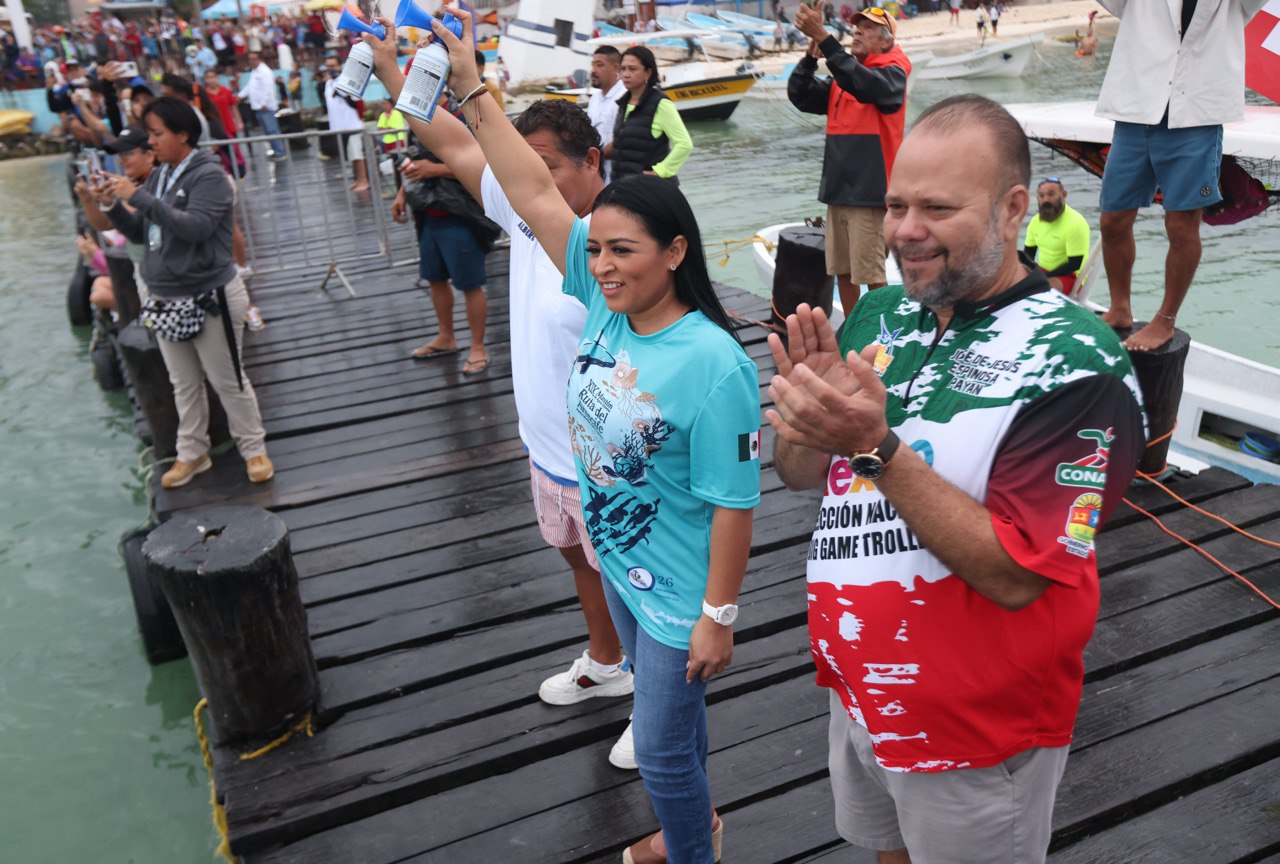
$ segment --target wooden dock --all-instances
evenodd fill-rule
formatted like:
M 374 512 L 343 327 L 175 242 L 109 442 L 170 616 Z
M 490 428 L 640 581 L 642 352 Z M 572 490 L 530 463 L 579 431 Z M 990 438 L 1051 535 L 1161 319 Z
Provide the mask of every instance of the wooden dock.
M 155 492 L 159 517 L 211 502 L 253 503 L 278 512 L 289 525 L 323 691 L 319 733 L 247 762 L 219 751 L 215 781 L 227 811 L 233 850 L 251 864 L 438 862 L 617 862 L 623 847 L 657 827 L 638 775 L 610 767 L 605 755 L 628 721 L 629 700 L 594 700 L 572 707 L 549 707 L 536 698 L 538 683 L 582 653 L 585 633 L 569 571 L 538 534 L 511 392 L 505 252 L 490 256 L 489 370 L 463 377 L 467 332 L 460 301 L 455 314 L 462 354 L 420 362 L 408 356 L 434 332 L 432 308 L 413 271 L 370 260 L 345 269 L 360 296 L 317 291 L 324 269 L 255 276 L 251 288 L 269 326 L 248 338 L 246 365 L 260 398 L 277 476 L 269 485 L 250 486 L 233 452 L 183 490 Z M 1098 539 L 1103 598 L 1075 740 L 1057 802 L 1052 860 L 1056 864 L 1280 861 L 1280 616 L 1248 589 L 1124 504 Z M 826 765 L 827 700 L 812 681 L 805 617 L 804 564 L 817 498 L 785 491 L 766 459 L 733 666 L 709 688 L 712 796 L 726 822 L 725 861 L 734 864 L 866 861 L 835 834 Z M 1280 555 L 1148 487 L 1130 497 L 1275 596 L 1280 593 Z M 1214 469 L 1172 482 L 1183 497 L 1267 539 L 1280 541 L 1280 490 Z M 744 324 L 747 352 L 759 363 L 762 400 L 772 367 L 762 329 Z M 748 317 L 766 317 L 768 301 L 726 288 L 725 306 Z M 395 242 L 409 247 L 413 229 L 402 227 Z

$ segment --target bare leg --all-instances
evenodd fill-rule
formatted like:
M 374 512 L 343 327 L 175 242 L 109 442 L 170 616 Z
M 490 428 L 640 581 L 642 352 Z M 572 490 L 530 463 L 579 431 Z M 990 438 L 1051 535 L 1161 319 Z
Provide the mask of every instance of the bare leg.
M 467 321 L 471 335 L 471 347 L 463 372 L 468 373 L 482 371 L 490 358 L 485 346 L 485 332 L 487 316 L 487 299 L 484 288 L 480 287 L 463 293 Z
M 247 250 L 245 238 L 238 223 L 233 222 L 233 242 L 232 246 L 233 258 L 235 262 L 239 267 L 243 267 L 247 266 Z
M 1165 223 L 1169 244 L 1166 260 L 1164 296 L 1159 309 L 1150 322 L 1126 340 L 1125 345 L 1131 350 L 1147 351 L 1157 349 L 1174 336 L 1174 320 L 1190 287 L 1201 257 L 1202 247 L 1199 229 L 1202 211 L 1197 209 L 1185 211 L 1165 211 Z
M 1100 219 L 1104 263 L 1111 299 L 1111 306 L 1101 319 L 1112 328 L 1122 330 L 1130 328 L 1133 323 L 1131 303 L 1131 278 L 1137 251 L 1132 228 L 1138 212 L 1134 210 L 1102 213 Z
M 355 192 L 367 191 L 370 187 L 367 177 L 366 161 L 363 159 L 352 161 L 352 164 L 355 181 L 351 188 Z
M 456 350 L 457 346 L 453 323 L 453 309 L 454 303 L 452 287 L 448 281 L 433 281 L 429 283 L 432 303 L 438 320 L 438 334 L 434 339 L 414 352 L 415 356 L 428 356 L 432 353 Z
M 877 853 L 877 858 L 878 864 L 912 864 L 907 849 L 901 849 L 902 850 L 882 851 Z
M 858 283 L 853 282 L 850 274 L 841 274 L 836 277 L 840 301 L 846 317 L 851 315 L 854 307 L 860 296 L 861 288 Z
M 592 568 L 581 546 L 560 548 L 560 552 L 573 571 L 576 591 L 586 620 L 589 640 L 588 653 L 592 660 L 603 665 L 610 665 L 622 662 L 621 644 L 607 606 L 600 573 Z

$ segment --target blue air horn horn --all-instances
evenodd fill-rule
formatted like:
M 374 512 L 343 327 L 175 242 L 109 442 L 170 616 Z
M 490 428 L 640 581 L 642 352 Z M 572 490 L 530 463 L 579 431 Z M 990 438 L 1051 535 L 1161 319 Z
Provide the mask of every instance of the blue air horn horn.
M 410 69 L 395 107 L 403 113 L 427 123 L 431 122 L 451 68 L 447 49 L 438 38 L 416 51 Z M 396 26 L 411 26 L 427 30 L 434 35 L 432 27 L 433 18 L 418 7 L 413 0 L 401 0 L 395 16 Z M 463 29 L 461 22 L 450 14 L 446 13 L 440 23 L 457 37 L 462 39 Z
M 356 100 L 362 99 L 373 70 L 374 60 L 372 49 L 361 40 L 353 46 L 335 84 L 336 91 Z M 369 33 L 381 40 L 386 36 L 385 26 L 377 23 L 368 24 L 348 5 L 344 9 L 337 23 L 337 29 L 360 33 Z

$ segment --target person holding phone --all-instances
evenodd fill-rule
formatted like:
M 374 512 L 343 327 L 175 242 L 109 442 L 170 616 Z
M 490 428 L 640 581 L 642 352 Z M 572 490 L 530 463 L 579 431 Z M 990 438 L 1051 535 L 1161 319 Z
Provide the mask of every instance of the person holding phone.
M 696 218 L 679 188 L 654 176 L 632 175 L 616 180 L 595 199 L 590 227 L 558 193 L 553 173 L 485 90 L 475 67 L 473 37 L 458 38 L 437 22 L 433 32 L 449 49 L 455 86 L 468 121 L 500 187 L 564 277 L 563 292 L 584 304 L 588 315 L 567 385 L 568 420 L 588 532 L 601 564 L 609 610 L 635 668 L 634 756 L 662 829 L 628 847 L 622 860 L 636 864 L 708 864 L 717 859 L 723 825 L 712 809 L 708 778 L 705 697 L 707 681 L 731 663 L 737 599 L 749 554 L 753 510 L 759 499 L 759 397 L 757 368 L 741 346 L 710 282 Z M 469 34 L 470 13 L 447 6 Z
M 213 153 L 195 148 L 202 128 L 193 107 L 181 99 L 165 96 L 148 105 L 143 114 L 150 147 L 161 166 L 140 186 L 127 175 L 106 174 L 100 199 L 111 202 L 105 215 L 129 240 L 146 246 L 138 271 L 140 291 L 145 294 L 143 318 L 160 336 L 159 345 L 171 378 L 179 420 L 176 461 L 161 479 L 165 488 L 180 487 L 210 468 L 206 380 L 219 396 L 251 482 L 266 482 L 275 472 L 266 452 L 265 435 L 256 396 L 239 360 L 248 294 L 232 260 L 232 187 Z

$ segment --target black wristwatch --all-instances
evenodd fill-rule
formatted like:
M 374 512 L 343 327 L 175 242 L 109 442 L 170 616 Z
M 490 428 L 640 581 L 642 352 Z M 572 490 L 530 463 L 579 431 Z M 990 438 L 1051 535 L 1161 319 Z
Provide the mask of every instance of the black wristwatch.
M 849 459 L 850 467 L 854 474 L 865 479 L 875 480 L 883 474 L 899 445 L 900 439 L 891 429 L 882 441 L 874 448 L 869 451 L 857 452 L 850 455 Z

